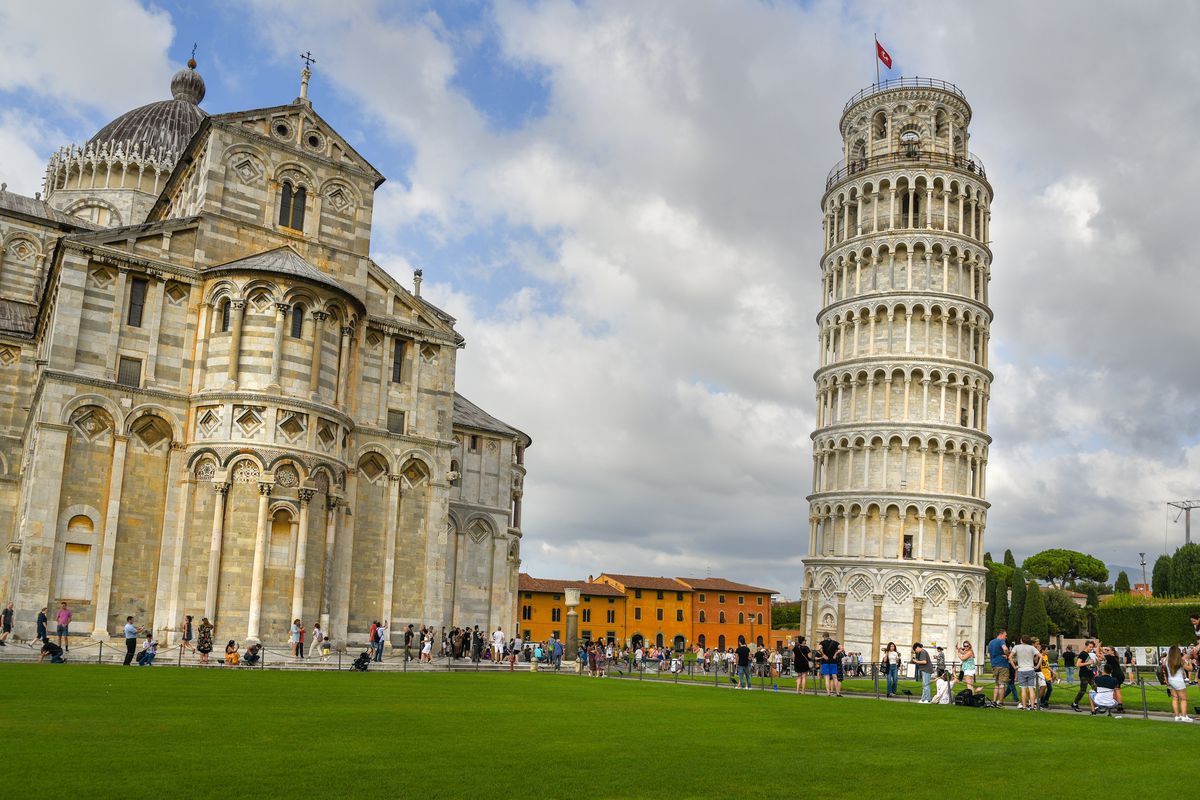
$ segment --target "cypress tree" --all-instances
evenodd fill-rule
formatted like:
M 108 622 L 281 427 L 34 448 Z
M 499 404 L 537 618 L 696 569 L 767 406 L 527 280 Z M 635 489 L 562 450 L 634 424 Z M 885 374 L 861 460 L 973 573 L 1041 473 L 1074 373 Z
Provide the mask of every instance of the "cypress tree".
M 1169 580 L 1172 595 L 1178 597 L 1186 597 L 1200 594 L 1200 544 L 1190 543 L 1179 547 L 1172 558 Z
M 990 569 L 986 575 L 985 588 L 985 599 L 987 603 L 986 626 L 985 637 L 988 642 L 994 637 L 994 626 L 993 626 L 997 594 L 996 587 L 996 580 L 994 575 Z
M 1026 587 L 1021 626 L 1022 634 L 1040 639 L 1043 643 L 1049 646 L 1049 620 L 1043 596 L 1037 583 L 1031 580 Z
M 994 560 L 990 551 L 986 551 L 984 555 L 984 564 L 995 561 Z
M 1010 549 L 1006 549 L 1004 553 L 1003 559 L 1003 563 L 1007 566 L 1015 569 L 1017 565 L 1016 564 L 1015 559 Z
M 1130 582 L 1128 577 L 1125 571 L 1120 571 L 1114 585 L 1114 592 L 1117 594 L 1129 594 L 1131 589 Z
M 1026 586 L 1024 572 L 1020 570 L 1015 570 L 1012 579 L 1012 590 L 1008 617 L 1010 639 L 1014 642 L 1019 642 L 1022 635 L 1027 632 L 1023 630 L 1023 614 L 1026 595 Z
M 1170 585 L 1171 557 L 1164 554 L 1158 557 L 1154 564 L 1152 575 L 1152 594 L 1156 597 L 1171 597 L 1172 593 Z
M 996 588 L 996 600 L 992 624 L 993 636 L 1002 629 L 1007 629 L 1009 612 L 1007 597 L 1007 589 L 1002 585 L 998 584 Z

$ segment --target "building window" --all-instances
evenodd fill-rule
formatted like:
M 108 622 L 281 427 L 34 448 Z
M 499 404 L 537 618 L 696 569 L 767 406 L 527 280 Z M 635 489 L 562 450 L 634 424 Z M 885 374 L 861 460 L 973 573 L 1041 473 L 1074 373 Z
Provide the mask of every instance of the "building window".
M 639 607 L 635 607 L 634 612 L 634 620 L 641 620 L 642 616 L 642 609 Z
M 451 465 L 451 471 L 454 475 L 453 479 L 449 482 L 453 486 L 460 486 L 461 468 L 459 462 L 456 460 L 452 460 Z
M 531 592 L 527 592 L 523 594 L 526 599 L 532 599 L 532 594 Z
M 706 620 L 705 610 L 700 610 L 699 613 L 699 622 L 703 624 Z
M 703 603 L 704 602 L 706 601 L 706 596 L 704 593 L 700 593 L 699 596 L 699 602 Z
M 590 642 L 592 634 L 590 629 L 585 630 L 580 630 L 580 638 L 585 642 Z
M 141 379 L 141 372 L 142 364 L 141 360 L 122 356 L 119 359 L 117 383 L 124 386 L 136 388 L 140 387 Z
M 639 589 L 635 589 L 635 599 L 641 599 L 642 597 L 642 591 Z
M 739 620 L 739 624 L 745 624 L 745 616 L 743 612 L 739 612 L 738 618 Z
M 591 622 L 591 613 L 590 609 L 584 609 L 582 613 L 582 622 Z
M 664 592 L 660 590 L 658 591 L 657 592 L 657 599 L 659 600 L 663 600 L 664 598 Z
M 611 604 L 615 604 L 615 598 L 610 598 L 612 597 L 608 598 L 608 603 Z
M 680 622 L 684 621 L 684 613 L 682 609 L 677 609 L 676 614 L 676 620 Z
M 395 339 L 394 342 L 391 383 L 398 383 L 402 381 L 403 363 L 405 353 L 406 341 L 402 339 Z
M 723 605 L 726 601 L 726 597 L 724 594 L 720 594 L 719 597 L 718 602 Z
M 606 617 L 609 624 L 615 623 L 616 619 L 615 618 L 615 610 L 609 609 L 607 613 Z
M 590 603 L 591 597 L 586 595 L 581 597 L 583 603 Z
M 129 305 L 127 317 L 127 325 L 134 327 L 141 327 L 148 285 L 148 280 L 144 278 L 134 278 L 131 283 Z
M 229 300 L 225 300 L 221 305 L 220 310 L 220 332 L 229 332 L 231 324 L 231 303 Z
M 737 601 L 739 605 L 744 605 L 745 603 L 745 597 L 741 595 L 739 595 Z
M 286 228 L 299 232 L 303 230 L 306 194 L 306 187 L 293 188 L 291 181 L 285 181 L 282 185 L 279 216 L 279 225 Z
M 561 608 L 552 608 L 551 621 L 554 622 L 561 622 Z
M 762 597 L 761 595 L 757 597 L 757 604 L 761 607 L 764 603 L 763 595 Z
M 91 551 L 91 546 L 87 544 L 71 543 L 66 543 L 62 570 L 59 586 L 59 596 L 66 599 L 85 600 L 90 600 L 92 583 L 90 579 Z M 90 533 L 90 519 L 88 529 Z
M 521 443 L 516 444 L 514 454 L 517 465 L 524 465 L 524 447 Z
M 663 621 L 664 617 L 664 611 L 661 607 L 656 610 L 656 617 L 658 621 Z
M 390 433 L 399 434 L 403 434 L 405 429 L 405 412 L 398 410 L 390 410 L 389 408 L 387 418 L 387 428 Z
M 719 614 L 719 623 L 723 625 L 726 621 L 726 616 L 724 611 L 720 611 Z
M 528 605 L 522 605 L 522 620 L 532 620 L 532 606 Z
M 684 593 L 682 592 L 678 592 L 677 591 L 676 596 L 677 601 L 682 602 L 684 599 Z
M 478 452 L 480 448 L 480 436 L 476 435 L 471 435 L 469 441 L 469 447 L 470 451 L 474 452 Z
M 304 304 L 295 304 L 292 308 L 291 333 L 290 334 L 292 338 L 299 339 L 303 337 L 303 328 L 305 309 Z
M 757 623 L 761 625 L 763 622 L 763 616 L 760 612 L 757 616 Z

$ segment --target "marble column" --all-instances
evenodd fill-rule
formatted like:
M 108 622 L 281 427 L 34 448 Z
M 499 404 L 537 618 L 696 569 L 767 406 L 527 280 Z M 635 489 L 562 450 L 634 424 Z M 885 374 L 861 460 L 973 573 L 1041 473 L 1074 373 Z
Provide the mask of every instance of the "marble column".
M 297 548 L 292 590 L 291 615 L 293 619 L 303 619 L 303 610 L 304 588 L 306 568 L 306 556 L 309 524 L 309 504 L 316 491 L 308 488 L 300 488 L 298 494 L 300 507 L 297 537 Z
M 339 407 L 344 406 L 346 401 L 351 361 L 351 345 L 354 328 L 349 325 L 341 326 L 341 335 L 339 346 L 336 386 L 336 403 Z
M 93 638 L 108 638 L 110 634 L 107 627 L 110 607 L 114 561 L 124 473 L 124 465 L 128 441 L 128 437 L 123 435 L 115 435 L 109 482 L 108 500 L 96 598 Z
M 330 632 L 330 595 L 333 572 L 335 548 L 337 537 L 339 498 L 333 495 L 327 495 L 326 500 L 327 510 L 324 551 L 319 610 L 322 629 L 326 632 Z
M 948 649 L 955 647 L 960 643 L 958 640 L 958 613 L 959 601 L 951 597 L 948 601 L 948 616 L 946 641 L 940 644 Z
M 194 475 L 189 472 L 182 477 L 175 519 L 175 539 L 170 570 L 168 617 L 172 624 L 180 621 L 180 599 L 183 556 L 187 539 L 187 531 L 190 518 L 190 510 L 193 493 Z M 173 641 L 173 635 L 168 642 L 168 647 Z
M 245 302 L 241 300 L 231 301 L 232 329 L 228 358 L 227 385 L 234 390 L 238 387 L 238 383 L 240 364 L 240 353 Z
M 836 639 L 844 644 L 845 640 L 846 622 L 846 610 L 847 592 L 843 591 L 836 592 L 837 600 L 837 618 L 836 622 L 837 628 Z
M 177 526 L 175 521 L 180 508 L 180 496 L 186 492 L 186 480 L 181 482 L 180 477 L 184 456 L 183 443 L 172 441 L 169 446 L 169 455 L 166 484 L 167 489 L 162 520 L 154 607 L 153 630 L 169 632 L 164 638 L 169 647 L 174 637 L 173 625 L 178 622 L 171 607 L 172 598 L 170 594 L 173 557 L 179 542 L 174 536 Z
M 260 496 L 258 510 L 254 554 L 253 558 L 247 638 L 258 639 L 260 623 L 269 514 L 268 516 L 270 497 L 273 486 L 273 481 L 258 481 L 258 488 Z
M 872 594 L 873 608 L 872 633 L 872 639 L 871 650 L 869 656 L 869 660 L 875 661 L 880 658 L 882 643 L 881 635 L 882 617 L 882 608 L 884 601 L 884 595 L 880 594 Z
M 915 596 L 912 599 L 913 606 L 912 635 L 910 644 L 921 641 L 923 608 L 925 600 L 925 597 Z
M 389 475 L 388 505 L 385 534 L 385 541 L 383 557 L 384 580 L 381 619 L 387 622 L 388 628 L 392 628 L 392 620 L 393 602 L 397 531 L 398 525 L 401 475 Z
M 214 477 L 213 488 L 215 493 L 213 518 L 212 522 L 204 614 L 215 626 L 218 595 L 220 565 L 223 539 L 225 508 L 227 495 L 230 485 L 221 478 Z
M 575 662 L 578 648 L 578 614 L 577 610 L 581 597 L 581 590 L 576 588 L 565 588 L 565 603 L 567 607 L 566 634 L 564 653 L 564 661 Z
M 322 311 L 313 311 L 312 315 L 314 323 L 313 348 L 309 386 L 309 391 L 312 399 L 319 400 L 319 386 L 323 348 L 324 322 L 328 314 Z
M 285 303 L 276 303 L 276 324 L 274 334 L 271 367 L 271 374 L 268 388 L 272 390 L 279 390 L 281 386 L 281 371 L 282 351 L 284 335 L 287 322 L 287 316 L 290 309 L 289 305 Z
M 197 328 L 197 338 L 192 365 L 191 390 L 194 393 L 198 392 L 202 386 L 205 369 L 210 332 L 213 322 L 213 306 L 205 301 L 200 307 Z

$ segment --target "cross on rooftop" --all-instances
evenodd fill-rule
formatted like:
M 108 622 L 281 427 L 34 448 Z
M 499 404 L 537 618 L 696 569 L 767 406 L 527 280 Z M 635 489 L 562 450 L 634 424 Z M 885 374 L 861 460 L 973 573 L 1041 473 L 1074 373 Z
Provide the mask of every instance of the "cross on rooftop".
M 306 68 L 311 66 L 312 63 L 315 63 L 316 59 L 312 56 L 310 51 L 307 51 L 299 57 L 306 63 Z

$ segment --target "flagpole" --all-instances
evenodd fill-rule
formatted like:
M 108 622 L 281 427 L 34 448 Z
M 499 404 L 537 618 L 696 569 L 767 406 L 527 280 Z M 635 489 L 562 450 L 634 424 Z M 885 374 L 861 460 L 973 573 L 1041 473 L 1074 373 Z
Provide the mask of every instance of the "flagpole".
M 876 68 L 877 78 L 876 85 L 878 86 L 880 82 L 879 60 L 878 45 L 877 32 L 874 36 L 876 48 L 873 54 Z

